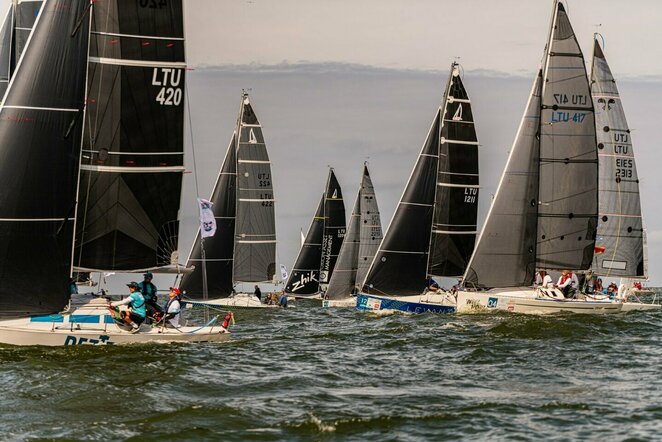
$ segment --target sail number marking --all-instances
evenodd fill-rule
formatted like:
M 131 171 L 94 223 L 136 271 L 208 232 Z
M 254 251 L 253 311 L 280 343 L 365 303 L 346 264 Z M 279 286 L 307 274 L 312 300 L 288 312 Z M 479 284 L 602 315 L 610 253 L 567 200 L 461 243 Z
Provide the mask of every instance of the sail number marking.
M 182 77 L 182 69 L 168 68 L 154 68 L 152 80 L 152 85 L 161 87 L 155 99 L 156 102 L 163 106 L 178 106 L 181 104 L 183 93 L 181 86 L 180 88 Z
M 139 0 L 139 3 L 140 7 L 144 8 L 157 9 L 155 8 L 161 9 L 167 6 L 167 0 Z
M 464 202 L 467 203 L 476 203 L 477 196 L 478 192 L 478 188 L 465 188 L 464 193 Z
M 570 95 L 570 99 L 567 94 L 553 94 L 556 104 L 566 104 L 570 103 L 574 105 L 587 105 L 588 101 L 587 95 Z
M 633 159 L 629 158 L 630 159 L 622 158 L 616 158 L 616 178 L 632 178 L 633 174 Z
M 573 112 L 575 113 L 560 111 L 556 111 L 551 113 L 551 123 L 564 123 L 569 122 L 582 123 L 587 115 L 585 112 Z

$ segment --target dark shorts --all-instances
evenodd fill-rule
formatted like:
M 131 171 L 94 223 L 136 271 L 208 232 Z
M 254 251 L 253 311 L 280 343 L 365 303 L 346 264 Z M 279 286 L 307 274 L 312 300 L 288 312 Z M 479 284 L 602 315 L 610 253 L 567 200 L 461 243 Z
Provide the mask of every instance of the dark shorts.
M 143 323 L 145 319 L 145 317 L 138 315 L 133 312 L 131 312 L 130 311 L 129 316 L 131 320 L 132 321 L 139 325 Z

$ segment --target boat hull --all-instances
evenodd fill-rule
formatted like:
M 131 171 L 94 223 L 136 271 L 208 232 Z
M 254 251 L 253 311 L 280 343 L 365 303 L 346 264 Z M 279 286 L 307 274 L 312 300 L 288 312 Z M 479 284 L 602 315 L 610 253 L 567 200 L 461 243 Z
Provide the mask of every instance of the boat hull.
M 280 308 L 280 306 L 276 304 L 264 304 L 253 294 L 238 293 L 234 296 L 226 298 L 206 300 L 196 300 L 194 301 L 186 299 L 185 303 L 195 306 L 206 306 L 219 308 L 244 309 Z M 288 308 L 294 306 L 288 304 Z M 288 303 L 289 301 L 291 298 L 288 298 Z
M 555 289 L 510 288 L 489 290 L 484 292 L 468 291 L 457 291 L 457 313 L 491 312 L 502 311 L 515 313 L 543 315 L 542 314 L 566 313 L 594 314 L 607 314 L 620 313 L 623 303 L 606 300 L 588 300 L 564 299 L 562 293 Z
M 370 295 L 361 293 L 356 296 L 356 309 L 363 311 L 398 311 L 415 314 L 428 313 L 426 312 L 443 314 L 454 313 L 456 309 L 455 304 L 450 294 L 433 294 L 429 293 L 423 295 L 396 297 L 387 297 Z
M 176 328 L 152 326 L 143 324 L 137 333 L 133 333 L 115 323 L 108 310 L 106 300 L 101 298 L 87 299 L 76 297 L 69 310 L 60 314 L 35 316 L 25 318 L 0 320 L 0 344 L 50 346 L 136 344 L 182 342 L 221 342 L 228 341 L 232 335 L 218 322 L 223 317 L 218 317 L 201 327 L 185 326 Z
M 357 304 L 356 297 L 349 297 L 351 298 L 337 299 L 331 300 L 327 299 L 322 301 L 322 308 L 355 308 Z

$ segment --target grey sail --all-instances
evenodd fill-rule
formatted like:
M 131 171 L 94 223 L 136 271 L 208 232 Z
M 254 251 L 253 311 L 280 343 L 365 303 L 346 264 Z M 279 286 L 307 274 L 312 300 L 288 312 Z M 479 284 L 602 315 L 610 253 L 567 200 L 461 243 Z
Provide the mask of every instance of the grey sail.
M 534 84 L 531 95 L 503 176 L 476 248 L 464 277 L 466 286 L 488 287 L 530 286 L 536 268 L 549 269 L 587 269 L 592 264 L 597 220 L 597 153 L 593 109 L 583 57 L 563 6 L 556 3 L 542 70 Z
M 360 212 L 360 242 L 358 256 L 358 262 L 355 283 L 356 287 L 359 291 L 367 275 L 371 263 L 378 249 L 383 237 L 380 214 L 373 184 L 366 164 L 364 169 L 360 193 L 361 197 Z
M 643 233 L 639 188 L 639 182 L 630 132 L 615 81 L 601 47 L 596 39 L 594 43 L 594 52 L 591 75 L 592 93 L 595 106 L 596 128 L 599 164 L 599 216 L 596 241 L 596 252 L 592 268 L 596 274 L 607 276 L 630 277 L 645 277 Z
M 525 286 L 530 284 L 535 271 L 535 251 L 536 243 L 539 146 L 538 135 L 540 115 L 542 72 L 536 78 L 501 180 L 475 249 L 465 274 L 464 281 L 468 287 L 496 287 Z
M 433 221 L 432 225 L 428 266 L 428 275 L 448 277 L 463 275 L 474 248 L 477 230 L 478 193 L 479 189 L 478 158 L 478 141 L 473 118 L 471 102 L 462 82 L 458 64 L 453 62 L 446 91 L 441 132 L 436 195 Z
M 357 268 L 359 260 L 359 255 L 361 231 L 361 203 L 362 201 L 361 190 L 360 188 L 351 214 L 347 231 L 340 250 L 339 256 L 336 262 L 335 268 L 328 285 L 326 295 L 327 299 L 341 299 L 349 297 L 354 289 L 357 277 Z
M 537 241 L 537 267 L 544 269 L 587 269 L 591 266 L 594 250 L 598 208 L 597 177 L 598 172 L 595 125 L 593 104 L 583 56 L 563 5 L 557 3 L 543 66 L 543 79 L 540 130 L 540 150 Z
M 239 138 L 237 144 L 237 208 L 235 230 L 235 244 L 233 278 L 235 283 L 272 281 L 275 271 L 275 262 L 276 242 L 274 200 L 272 181 L 271 166 L 260 124 L 252 108 L 247 94 L 244 94 L 238 128 Z

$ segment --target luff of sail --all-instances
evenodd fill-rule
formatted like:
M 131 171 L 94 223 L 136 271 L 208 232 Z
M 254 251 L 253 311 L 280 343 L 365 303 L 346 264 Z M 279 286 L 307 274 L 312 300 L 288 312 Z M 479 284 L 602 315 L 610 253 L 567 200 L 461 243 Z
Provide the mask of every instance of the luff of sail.
M 324 234 L 324 202 L 326 194 L 325 192 L 321 198 L 303 244 L 300 250 L 285 287 L 285 292 L 297 295 L 309 295 L 319 292 L 319 279 L 320 265 L 322 254 L 322 238 Z
M 0 284 L 0 315 L 52 313 L 62 309 L 68 300 L 77 180 L 81 141 L 81 125 L 84 103 L 89 21 L 83 15 L 89 0 L 70 0 L 64 9 L 61 2 L 47 0 L 28 42 L 24 54 L 10 83 L 0 115 L 0 184 L 4 190 L 0 195 L 0 246 L 3 256 Z M 71 34 L 80 19 L 81 25 L 77 32 Z M 28 277 L 36 271 L 39 277 Z
M 272 180 L 271 165 L 264 140 L 261 126 L 253 110 L 247 94 L 243 95 L 238 129 L 237 158 L 237 210 L 234 236 L 235 242 L 233 279 L 234 283 L 272 281 L 275 271 L 276 233 L 275 228 L 275 203 Z
M 419 294 L 424 287 L 427 271 L 429 245 L 437 178 L 442 109 L 440 107 L 435 115 L 427 136 L 390 224 L 367 273 L 363 289 L 368 293 L 402 296 Z
M 478 141 L 475 128 L 470 100 L 462 81 L 457 63 L 453 63 L 444 105 L 441 133 L 436 196 L 430 243 L 428 274 L 436 276 L 461 276 L 464 272 L 475 245 L 477 229 L 476 225 L 478 206 L 479 176 L 478 171 Z
M 171 0 L 167 2 L 128 2 L 121 0 L 94 2 L 89 63 L 88 110 L 86 114 L 74 264 L 80 269 L 94 270 L 132 271 L 169 265 L 175 260 L 179 225 L 178 220 L 183 170 L 183 140 L 185 65 L 182 0 Z
M 0 101 L 6 92 L 10 80 L 13 69 L 13 57 L 12 44 L 14 17 L 14 7 L 11 5 L 0 29 Z
M 624 112 L 617 86 L 602 49 L 596 39 L 594 43 L 594 50 L 591 74 L 592 93 L 595 107 L 599 165 L 599 215 L 596 239 L 596 248 L 605 251 L 595 255 L 592 269 L 594 273 L 606 276 L 633 277 L 645 277 L 643 234 L 643 228 L 639 190 L 639 182 L 630 132 Z
M 537 214 L 539 148 L 540 106 L 541 100 L 542 72 L 540 71 L 534 82 L 531 93 L 503 174 L 499 183 L 498 188 L 464 277 L 465 284 L 471 287 L 513 287 L 530 285 L 535 269 L 535 262 Z
M 560 2 L 556 8 L 549 41 L 544 59 L 540 129 L 540 150 L 537 241 L 537 267 L 544 269 L 587 269 L 591 266 L 595 243 L 595 231 L 597 223 L 597 177 L 598 173 L 594 110 L 583 56 L 564 7 Z
M 333 273 L 343 241 L 346 231 L 346 223 L 344 203 L 340 186 L 332 167 L 328 177 L 324 201 L 324 233 L 322 239 L 322 253 L 320 267 L 320 283 L 328 283 Z
M 201 241 L 199 228 L 186 264 L 187 268 L 194 267 L 193 271 L 184 275 L 180 284 L 180 289 L 186 290 L 188 296 L 195 298 L 203 298 L 203 274 L 206 272 L 208 295 L 213 298 L 221 298 L 230 296 L 234 286 L 232 277 L 234 264 L 234 258 L 237 183 L 236 140 L 236 129 L 228 147 L 210 199 L 217 226 L 215 235 L 204 240 L 204 245 Z M 203 264 L 206 270 L 203 273 Z

